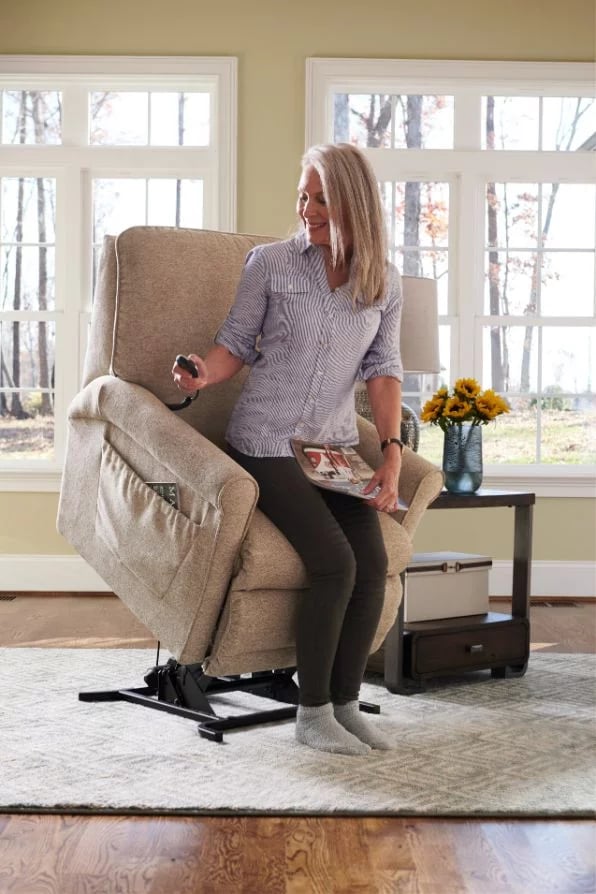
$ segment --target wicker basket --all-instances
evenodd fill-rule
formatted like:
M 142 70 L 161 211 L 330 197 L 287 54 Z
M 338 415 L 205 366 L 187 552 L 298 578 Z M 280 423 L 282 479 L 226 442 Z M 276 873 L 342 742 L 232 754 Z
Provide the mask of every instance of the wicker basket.
M 407 405 L 402 403 L 402 411 L 401 432 L 400 437 L 406 446 L 416 452 L 418 449 L 420 437 L 420 426 L 419 421 L 414 411 Z M 355 393 L 355 402 L 356 412 L 370 422 L 374 422 L 366 388 L 366 385 L 356 386 Z

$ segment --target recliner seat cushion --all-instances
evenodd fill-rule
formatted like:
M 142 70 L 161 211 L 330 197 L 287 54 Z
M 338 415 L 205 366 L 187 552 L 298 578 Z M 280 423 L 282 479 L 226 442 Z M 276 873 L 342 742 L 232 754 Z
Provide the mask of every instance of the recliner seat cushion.
M 253 517 L 238 557 L 236 572 L 231 583 L 231 589 L 235 591 L 251 591 L 267 589 L 304 589 L 308 587 L 308 580 L 305 568 L 298 554 L 277 528 L 258 508 Z M 399 574 L 401 569 L 407 565 L 412 553 L 412 543 L 406 531 L 390 517 L 381 513 L 380 520 L 388 557 L 388 576 L 392 577 Z

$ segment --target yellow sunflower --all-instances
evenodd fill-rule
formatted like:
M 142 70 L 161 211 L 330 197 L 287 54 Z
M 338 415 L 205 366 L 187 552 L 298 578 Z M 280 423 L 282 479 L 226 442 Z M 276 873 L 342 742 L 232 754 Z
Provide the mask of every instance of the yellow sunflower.
M 426 422 L 435 423 L 440 417 L 442 415 L 445 404 L 445 400 L 447 389 L 439 389 L 445 391 L 445 395 L 440 394 L 438 390 L 435 395 L 424 404 L 421 413 L 421 421 Z
M 479 383 L 473 378 L 461 378 L 455 381 L 453 389 L 455 395 L 467 400 L 473 400 L 479 394 L 481 389 Z
M 474 426 L 485 425 L 503 413 L 509 413 L 511 409 L 507 400 L 492 389 L 483 390 L 475 378 L 461 378 L 455 381 L 454 387 L 440 386 L 424 405 L 421 412 L 421 421 L 439 426 L 444 431 L 455 425 L 461 426 L 465 422 Z
M 469 402 L 457 396 L 453 396 L 446 401 L 442 415 L 448 419 L 456 421 L 462 421 L 468 417 L 472 411 L 473 405 Z
M 504 413 L 510 413 L 510 408 L 507 402 L 499 395 L 491 389 L 487 389 L 476 397 L 476 409 L 479 416 L 483 420 L 491 420 Z

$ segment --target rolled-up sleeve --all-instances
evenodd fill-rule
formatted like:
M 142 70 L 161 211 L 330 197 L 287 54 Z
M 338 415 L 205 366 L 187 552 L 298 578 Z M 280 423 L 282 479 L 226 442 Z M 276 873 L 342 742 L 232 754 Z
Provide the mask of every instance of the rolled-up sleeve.
M 256 341 L 262 330 L 263 322 L 267 310 L 268 296 L 267 279 L 263 257 L 258 246 L 248 253 L 237 289 L 234 303 L 214 339 L 215 343 L 224 346 L 235 356 L 241 359 L 246 365 L 253 365 L 259 356 L 256 346 Z
M 365 381 L 378 376 L 389 376 L 403 381 L 403 369 L 400 348 L 400 330 L 402 303 L 402 296 L 401 277 L 396 268 L 391 265 L 388 272 L 388 290 L 387 299 L 381 311 L 381 321 L 376 335 L 361 363 L 358 378 Z

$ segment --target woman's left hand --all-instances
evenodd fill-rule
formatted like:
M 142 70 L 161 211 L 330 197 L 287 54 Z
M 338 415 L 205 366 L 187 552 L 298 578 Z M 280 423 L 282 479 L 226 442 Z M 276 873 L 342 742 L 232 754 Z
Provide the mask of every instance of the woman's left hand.
M 398 482 L 401 465 L 401 456 L 390 459 L 386 458 L 382 465 L 376 470 L 371 480 L 363 492 L 365 494 L 372 492 L 378 486 L 380 490 L 376 497 L 369 501 L 370 505 L 380 511 L 384 511 L 390 513 L 396 511 L 398 507 Z

